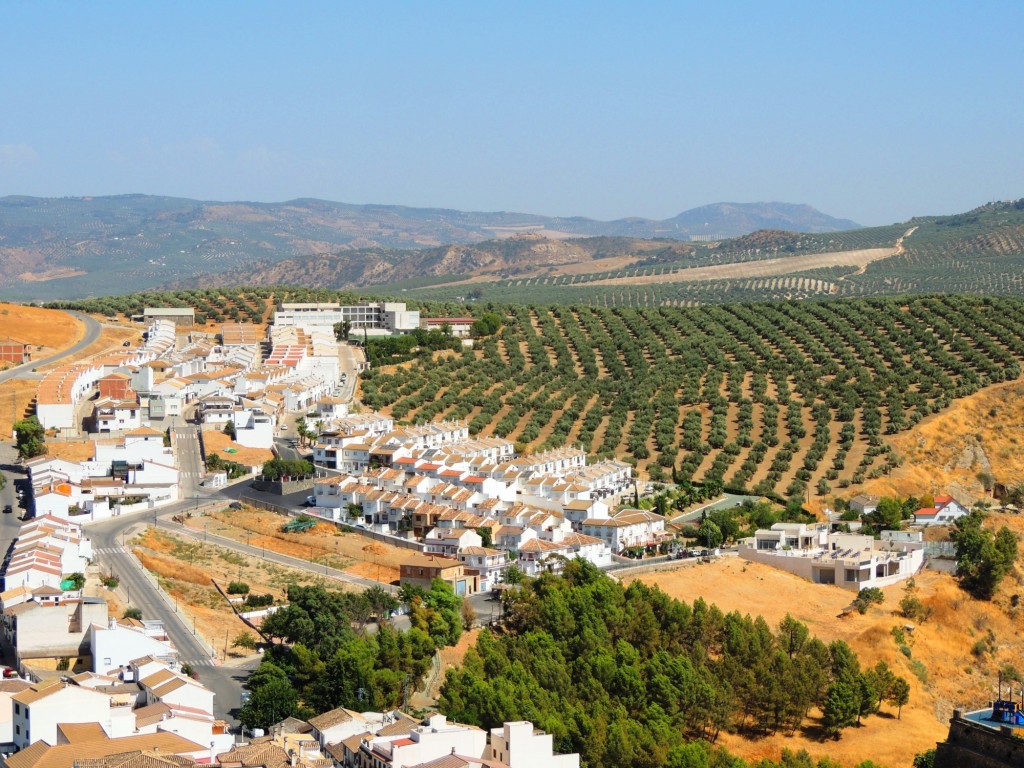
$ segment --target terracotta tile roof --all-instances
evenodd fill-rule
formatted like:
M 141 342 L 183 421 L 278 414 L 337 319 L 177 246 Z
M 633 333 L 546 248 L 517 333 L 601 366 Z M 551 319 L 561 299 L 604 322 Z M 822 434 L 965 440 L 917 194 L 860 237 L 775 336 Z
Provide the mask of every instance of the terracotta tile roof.
M 398 711 L 395 721 L 377 731 L 377 736 L 384 736 L 384 737 L 403 734 L 407 734 L 415 727 L 420 724 L 418 720 Z
M 58 723 L 57 726 L 58 733 L 62 734 L 67 743 L 71 744 L 86 741 L 92 741 L 105 739 L 106 735 L 101 725 L 97 722 L 91 722 L 89 723 Z
M 58 680 L 50 680 L 50 681 L 34 684 L 28 689 L 13 695 L 11 699 L 23 705 L 30 705 L 67 687 L 67 685 Z M 16 606 L 17 609 L 22 606 Z
M 354 718 L 351 712 L 341 707 L 328 711 L 308 720 L 309 724 L 319 731 L 323 731 L 336 725 L 350 721 Z
M 91 761 L 118 756 L 135 756 L 158 750 L 164 759 L 172 759 L 181 753 L 195 753 L 209 748 L 172 733 L 160 732 L 153 734 L 146 734 L 113 739 L 106 738 L 66 745 L 51 746 L 41 740 L 6 759 L 7 768 L 73 768 L 76 764 L 84 768 L 157 768 L 146 764 L 132 765 L 129 759 L 121 763 L 95 763 Z M 192 760 L 180 761 L 173 760 L 176 766 L 192 765 Z

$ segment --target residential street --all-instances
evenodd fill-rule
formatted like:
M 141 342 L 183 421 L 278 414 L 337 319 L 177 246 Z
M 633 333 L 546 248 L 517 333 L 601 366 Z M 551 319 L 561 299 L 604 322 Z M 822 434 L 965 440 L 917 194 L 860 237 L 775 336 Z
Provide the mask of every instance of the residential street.
M 144 617 L 162 620 L 169 637 L 179 652 L 182 661 L 186 661 L 196 668 L 203 683 L 215 693 L 215 715 L 236 724 L 230 712 L 239 706 L 242 686 L 251 669 L 215 666 L 209 655 L 209 643 L 202 640 L 196 635 L 194 625 L 155 588 L 150 578 L 142 572 L 141 567 L 123 548 L 122 543 L 130 535 L 129 530 L 152 522 L 153 517 L 134 515 L 91 524 L 86 530 L 105 572 L 116 574 L 122 582 L 118 590 L 128 598 L 131 606 L 139 608 Z M 184 505 L 178 504 L 161 511 L 169 513 L 182 510 Z M 224 652 L 220 646 L 218 657 Z M 214 642 L 222 642 L 220 638 L 215 638 Z

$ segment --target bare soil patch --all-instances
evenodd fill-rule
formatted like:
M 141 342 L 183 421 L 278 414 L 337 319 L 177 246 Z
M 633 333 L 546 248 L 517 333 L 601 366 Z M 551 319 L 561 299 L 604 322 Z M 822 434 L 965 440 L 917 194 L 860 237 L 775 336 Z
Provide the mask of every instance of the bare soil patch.
M 175 601 L 177 607 L 190 620 L 194 620 L 196 631 L 210 642 L 221 656 L 240 657 L 247 653 L 238 649 L 232 650 L 230 645 L 236 635 L 249 629 L 234 613 L 223 597 L 214 586 L 214 580 L 225 590 L 231 581 L 240 581 L 249 585 L 251 594 L 272 594 L 277 601 L 286 599 L 287 589 L 290 584 L 321 584 L 330 589 L 345 590 L 349 585 L 301 570 L 270 563 L 257 556 L 251 557 L 150 526 L 130 541 L 131 549 L 146 569 L 155 575 L 163 588 Z
M 211 515 L 188 518 L 185 523 L 194 530 L 203 530 L 208 522 L 211 533 L 294 557 L 318 562 L 359 576 L 376 580 L 378 564 L 380 568 L 380 580 L 386 584 L 396 580 L 399 566 L 408 557 L 409 551 L 367 538 L 356 533 L 344 533 L 331 523 L 321 522 L 305 533 L 284 533 L 281 528 L 288 518 L 266 511 L 245 507 L 241 510 L 222 510 Z
M 643 275 L 594 281 L 587 284 L 592 286 L 611 285 L 637 285 L 651 283 L 704 281 L 709 280 L 742 279 L 785 275 L 808 270 L 842 266 L 861 268 L 872 262 L 890 257 L 900 252 L 895 248 L 875 248 L 849 251 L 802 255 L 772 259 L 738 262 L 686 269 L 669 274 Z

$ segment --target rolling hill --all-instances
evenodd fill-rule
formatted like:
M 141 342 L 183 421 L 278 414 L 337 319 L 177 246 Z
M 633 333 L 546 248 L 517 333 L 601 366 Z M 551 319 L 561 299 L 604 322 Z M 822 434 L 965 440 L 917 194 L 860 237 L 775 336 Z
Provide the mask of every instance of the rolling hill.
M 510 212 L 469 212 L 384 205 L 355 205 L 304 198 L 282 203 L 217 202 L 144 195 L 106 197 L 38 198 L 17 196 L 0 198 L 0 296 L 23 299 L 80 297 L 110 293 L 112 275 L 121 291 L 136 291 L 201 275 L 240 269 L 258 261 L 266 266 L 281 260 L 306 255 L 353 251 L 388 262 L 393 249 L 419 249 L 535 234 L 555 240 L 582 237 L 637 237 L 688 241 L 694 236 L 733 237 L 769 227 L 816 233 L 857 227 L 853 222 L 829 217 L 808 206 L 779 203 L 718 204 L 695 209 L 663 221 L 640 218 L 600 221 L 580 217 L 560 218 Z M 370 279 L 375 273 L 372 263 L 365 271 Z

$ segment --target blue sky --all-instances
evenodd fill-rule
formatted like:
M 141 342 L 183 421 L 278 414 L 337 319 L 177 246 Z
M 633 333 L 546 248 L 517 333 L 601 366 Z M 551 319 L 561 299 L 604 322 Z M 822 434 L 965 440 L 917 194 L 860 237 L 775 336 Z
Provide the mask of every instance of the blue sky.
M 661 218 L 710 202 L 775 200 L 808 203 L 833 215 L 879 225 L 922 214 L 957 212 L 997 198 L 1024 197 L 1023 3 L 466 2 L 352 3 L 330 2 L 20 3 L 0 0 L 0 193 L 52 196 L 139 192 L 222 200 L 283 200 L 309 196 L 344 201 L 614 218 L 631 215 Z

